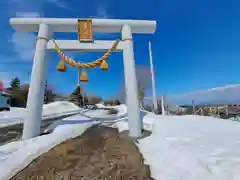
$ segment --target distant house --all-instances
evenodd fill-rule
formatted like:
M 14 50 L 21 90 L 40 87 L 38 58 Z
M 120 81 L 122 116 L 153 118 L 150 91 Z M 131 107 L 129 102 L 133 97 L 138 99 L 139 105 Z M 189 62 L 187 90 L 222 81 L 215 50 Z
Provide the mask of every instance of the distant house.
M 26 103 L 23 97 L 23 96 L 20 95 L 18 91 L 17 94 L 15 91 L 14 93 L 10 91 L 3 91 L 2 94 L 3 97 L 7 98 L 7 104 L 11 106 L 12 107 L 25 107 L 26 105 Z
M 9 98 L 2 95 L 2 92 L 0 92 L 0 111 L 6 110 L 10 110 L 10 108 L 8 104 L 8 102 Z

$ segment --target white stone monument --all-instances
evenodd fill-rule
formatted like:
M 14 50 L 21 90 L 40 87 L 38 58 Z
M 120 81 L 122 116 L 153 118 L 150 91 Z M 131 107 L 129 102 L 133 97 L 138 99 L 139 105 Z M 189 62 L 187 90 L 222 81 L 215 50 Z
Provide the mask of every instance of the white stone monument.
M 52 33 L 57 32 L 78 32 L 77 25 L 79 19 L 51 18 L 11 18 L 10 22 L 12 26 L 16 31 L 23 32 L 38 32 L 36 47 L 32 69 L 31 79 L 27 105 L 27 113 L 24 121 L 23 138 L 24 140 L 38 136 L 40 133 L 40 127 L 42 116 L 42 109 L 44 97 L 44 89 L 46 77 L 47 65 L 48 65 L 46 56 L 46 52 L 56 50 L 52 41 L 51 42 Z M 132 137 L 140 137 L 142 129 L 142 122 L 140 118 L 140 111 L 139 106 L 138 91 L 135 73 L 134 51 L 133 50 L 132 33 L 145 34 L 153 34 L 156 29 L 156 21 L 136 20 L 98 19 L 92 19 L 92 27 L 94 32 L 113 33 L 117 32 L 122 33 L 122 40 L 118 45 L 115 51 L 123 52 L 124 68 L 128 112 L 129 134 Z M 110 49 L 114 41 L 108 41 L 96 40 L 91 43 L 81 43 L 77 40 L 56 40 L 57 44 L 62 50 L 69 51 L 86 51 L 90 52 L 103 51 Z

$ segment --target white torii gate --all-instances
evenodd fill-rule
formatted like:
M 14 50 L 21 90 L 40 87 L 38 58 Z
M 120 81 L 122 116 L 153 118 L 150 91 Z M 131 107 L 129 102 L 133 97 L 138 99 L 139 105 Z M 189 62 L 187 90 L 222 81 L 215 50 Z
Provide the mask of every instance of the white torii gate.
M 44 89 L 47 71 L 47 64 L 46 52 L 55 50 L 54 45 L 51 40 L 52 34 L 55 32 L 78 32 L 77 27 L 78 19 L 70 18 L 72 19 L 60 18 L 10 18 L 10 23 L 15 30 L 21 32 L 38 32 L 36 47 L 32 69 L 31 79 L 27 104 L 27 113 L 24 121 L 23 138 L 24 140 L 38 136 L 40 133 L 40 128 L 42 116 L 42 109 L 44 97 Z M 139 101 L 138 96 L 138 91 L 135 72 L 135 67 L 133 45 L 132 40 L 132 33 L 154 34 L 156 27 L 156 21 L 134 20 L 99 19 L 92 19 L 93 32 L 114 33 L 118 32 L 122 33 L 122 40 L 115 51 L 123 52 L 126 96 L 127 96 L 128 117 L 129 129 L 129 135 L 132 137 L 141 137 L 142 123 L 140 117 Z M 114 41 L 100 41 L 96 40 L 92 43 L 81 43 L 77 40 L 57 40 L 56 42 L 61 49 L 67 51 L 88 51 L 92 52 L 99 51 L 105 51 L 111 48 Z

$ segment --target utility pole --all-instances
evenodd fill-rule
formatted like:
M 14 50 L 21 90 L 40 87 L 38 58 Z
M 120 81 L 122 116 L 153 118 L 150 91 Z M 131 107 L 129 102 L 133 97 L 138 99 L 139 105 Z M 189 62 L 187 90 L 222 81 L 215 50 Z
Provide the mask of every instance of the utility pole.
M 195 101 L 193 99 L 192 102 L 193 113 L 195 116 Z
M 162 115 L 165 115 L 165 111 L 164 102 L 164 96 L 162 96 L 161 99 L 161 103 Z
M 80 70 L 78 70 L 77 83 L 78 86 L 80 86 Z
M 46 79 L 45 87 L 44 100 L 47 105 L 48 97 L 48 81 Z
M 228 105 L 229 104 L 225 105 L 225 110 L 226 116 L 228 119 L 228 113 L 229 115 L 228 110 Z
M 156 88 L 155 83 L 155 79 L 154 70 L 152 56 L 152 48 L 150 40 L 149 42 L 149 54 L 150 64 L 150 68 L 152 83 L 152 96 L 154 108 L 154 111 L 156 111 L 158 106 L 157 103 Z
M 169 105 L 167 99 L 167 93 L 165 93 L 164 98 L 164 107 L 165 115 L 169 115 Z

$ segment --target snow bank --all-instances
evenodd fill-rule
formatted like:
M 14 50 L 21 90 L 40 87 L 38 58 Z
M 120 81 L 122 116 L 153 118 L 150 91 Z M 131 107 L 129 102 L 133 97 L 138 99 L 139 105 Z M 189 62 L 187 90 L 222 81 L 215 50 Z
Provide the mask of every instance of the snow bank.
M 151 172 L 153 177 L 160 180 L 170 179 L 177 180 L 181 179 L 190 180 L 211 180 L 235 180 L 240 179 L 240 124 L 235 122 L 222 120 L 217 118 L 197 116 L 160 116 L 152 114 L 148 114 L 144 119 L 144 122 L 154 123 L 152 134 L 150 137 L 140 140 L 139 145 L 140 150 L 143 154 L 147 164 L 150 164 Z
M 43 119 L 51 118 L 56 116 L 63 115 L 76 112 L 81 109 L 80 108 L 74 104 L 66 101 L 58 101 L 60 102 L 55 102 L 47 104 L 43 106 L 43 114 L 42 112 Z M 11 110 L 9 111 L 4 112 L 0 112 L 0 127 L 16 124 L 23 123 L 26 112 L 26 108 L 11 108 Z
M 51 103 L 50 103 L 43 106 L 43 111 L 42 115 L 45 116 L 43 115 L 48 115 L 52 114 L 61 113 L 72 111 L 76 111 L 80 109 L 78 106 L 73 103 L 66 101 L 59 101 Z
M 2 123 L 2 121 L 6 120 L 10 119 L 9 120 L 14 118 L 15 119 L 19 119 L 24 116 L 25 112 L 26 114 L 26 109 L 24 108 L 18 108 L 12 107 L 11 106 L 10 111 L 4 111 L 0 112 L 0 123 Z
M 140 115 L 143 122 L 143 129 L 148 131 L 152 131 L 154 122 L 154 119 L 149 120 L 151 119 L 150 118 L 148 119 L 144 118 L 147 113 L 143 111 L 139 113 L 141 114 Z M 112 126 L 110 127 L 117 128 L 119 132 L 126 131 L 124 130 L 129 130 L 128 123 L 128 119 L 126 118 L 122 118 L 121 121 L 117 121 L 116 123 L 112 124 Z M 127 117 L 127 106 L 125 105 L 121 106 L 123 107 L 119 107 L 120 111 L 119 115 L 120 114 L 124 114 L 124 112 Z
M 114 108 L 118 110 L 119 112 L 118 111 L 118 116 L 123 116 L 127 114 L 127 106 L 124 104 L 119 105 L 115 106 L 106 106 L 102 104 L 97 104 L 95 105 L 99 108 Z
M 127 106 L 124 104 L 122 104 L 118 106 L 113 106 L 114 109 L 115 107 L 118 111 L 118 116 L 123 116 L 127 115 Z
M 102 104 L 97 104 L 95 105 L 99 108 L 106 108 L 106 106 Z

